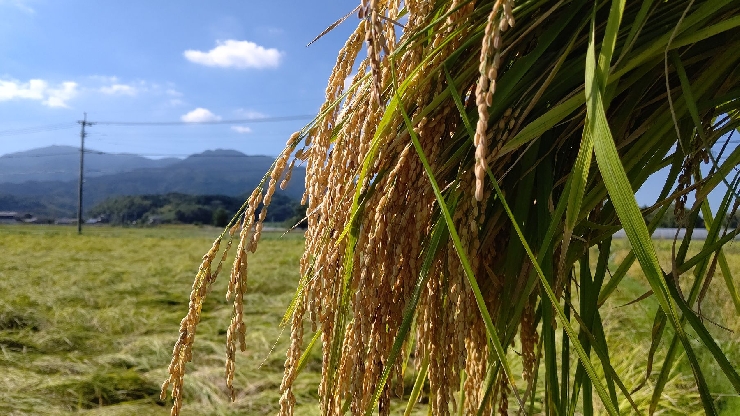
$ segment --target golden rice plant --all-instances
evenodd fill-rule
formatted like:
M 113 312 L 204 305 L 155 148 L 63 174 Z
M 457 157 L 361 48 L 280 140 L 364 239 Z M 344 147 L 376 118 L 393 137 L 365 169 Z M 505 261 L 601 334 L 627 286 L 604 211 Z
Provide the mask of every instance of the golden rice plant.
M 173 416 L 180 411 L 182 386 L 204 300 L 225 259 L 214 264 L 221 240 L 239 239 L 227 296 L 235 306 L 227 337 L 226 383 L 231 391 L 237 347 L 244 351 L 243 296 L 247 286 L 248 254 L 257 248 L 266 211 L 255 217 L 258 205 L 268 206 L 278 183 L 287 181 L 294 163 L 306 164 L 307 232 L 300 269 L 303 276 L 285 318 L 292 331 L 280 398 L 280 415 L 293 415 L 295 400 L 292 387 L 314 345 L 322 348 L 322 376 L 318 390 L 322 414 L 390 414 L 392 396 L 408 401 L 407 414 L 424 391 L 432 415 L 508 413 L 583 414 L 654 413 L 671 369 L 682 356 L 689 362 L 705 413 L 717 412 L 705 377 L 725 377 L 740 394 L 740 375 L 708 331 L 699 307 L 709 284 L 722 285 L 740 314 L 740 301 L 722 249 L 740 230 L 724 227 L 721 220 L 738 208 L 740 148 L 728 146 L 728 136 L 740 123 L 740 2 L 729 0 L 626 1 L 506 0 L 361 0 L 358 25 L 340 51 L 326 90 L 326 101 L 314 121 L 292 136 L 268 174 L 206 256 L 196 278 L 162 395 L 172 386 Z M 636 260 L 660 307 L 654 317 L 648 371 L 640 380 L 625 380 L 614 369 L 599 310 Z M 675 243 L 671 269 L 660 268 L 649 233 L 671 206 L 687 225 L 687 237 Z M 633 194 L 650 176 L 665 167 L 670 173 L 651 207 L 640 211 Z M 624 228 L 632 251 L 619 265 L 609 264 L 611 235 Z M 697 255 L 687 255 L 696 216 L 702 215 L 710 233 Z M 631 397 L 639 389 L 652 389 L 649 407 L 640 409 Z M 719 208 L 709 206 L 706 195 L 719 187 L 728 189 Z M 711 369 L 696 358 L 699 348 L 712 355 Z M 416 377 L 412 388 L 404 389 L 404 376 Z M 648 225 L 642 217 L 656 213 Z

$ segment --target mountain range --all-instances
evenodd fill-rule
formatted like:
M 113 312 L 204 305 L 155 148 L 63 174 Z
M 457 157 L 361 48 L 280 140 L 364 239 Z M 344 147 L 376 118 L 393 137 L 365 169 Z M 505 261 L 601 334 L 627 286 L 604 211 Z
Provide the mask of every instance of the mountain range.
M 50 146 L 41 148 L 0 156 L 0 183 L 22 183 L 32 181 L 68 181 L 77 180 L 79 176 L 79 148 L 68 146 Z M 87 150 L 84 158 L 85 176 L 89 178 L 130 171 L 143 168 L 160 168 L 177 163 L 180 159 L 175 158 L 153 159 L 131 154 L 110 154 L 93 150 Z
M 211 195 L 244 196 L 257 186 L 274 161 L 270 156 L 250 156 L 234 150 L 216 149 L 189 156 L 183 159 L 172 158 L 156 160 L 129 154 L 109 154 L 92 150 L 85 153 L 84 209 L 88 209 L 110 197 L 128 195 L 144 195 L 165 194 L 174 192 L 195 195 Z M 52 217 L 73 216 L 76 211 L 79 168 L 79 149 L 66 146 L 52 146 L 0 156 L 0 211 L 28 212 L 38 216 Z M 290 184 L 282 194 L 294 199 L 300 199 L 304 189 L 305 169 L 295 166 Z

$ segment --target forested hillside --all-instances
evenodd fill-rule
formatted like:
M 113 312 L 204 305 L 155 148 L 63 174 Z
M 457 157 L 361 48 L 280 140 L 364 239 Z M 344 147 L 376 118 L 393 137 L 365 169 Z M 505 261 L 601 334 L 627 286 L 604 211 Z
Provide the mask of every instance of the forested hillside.
M 245 197 L 232 197 L 221 195 L 190 195 L 178 193 L 171 193 L 164 195 L 125 196 L 109 198 L 89 210 L 87 217 L 102 217 L 105 221 L 115 224 L 130 224 L 135 222 L 139 224 L 178 223 L 197 224 L 211 224 L 224 227 L 244 202 Z M 296 217 L 299 205 L 297 201 L 279 193 L 273 199 L 266 218 L 267 222 L 282 222 Z

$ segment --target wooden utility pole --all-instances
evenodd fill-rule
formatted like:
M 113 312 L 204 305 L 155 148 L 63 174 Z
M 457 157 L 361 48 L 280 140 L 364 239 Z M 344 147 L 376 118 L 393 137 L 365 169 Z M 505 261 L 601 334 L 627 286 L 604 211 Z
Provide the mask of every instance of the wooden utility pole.
M 87 122 L 86 119 L 86 114 L 85 112 L 83 120 L 77 122 L 81 125 L 80 139 L 81 137 L 80 154 L 79 186 L 78 189 L 78 203 L 77 222 L 77 226 L 78 234 L 81 234 L 82 230 L 82 206 L 83 202 L 84 162 L 84 140 L 86 136 L 85 127 L 87 126 L 91 126 L 95 123 Z

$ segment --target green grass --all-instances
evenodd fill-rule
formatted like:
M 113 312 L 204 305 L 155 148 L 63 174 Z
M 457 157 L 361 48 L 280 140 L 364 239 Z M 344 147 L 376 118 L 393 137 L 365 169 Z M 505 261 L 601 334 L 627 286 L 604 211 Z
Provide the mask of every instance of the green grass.
M 219 230 L 192 226 L 143 229 L 87 228 L 82 236 L 76 236 L 74 227 L 10 227 L 0 227 L 0 293 L 0 392 L 0 414 L 60 414 L 79 411 L 94 414 L 169 414 L 169 405 L 159 401 L 159 387 L 164 378 L 181 317 L 185 315 L 193 274 Z M 198 331 L 193 363 L 187 369 L 184 414 L 263 414 L 276 412 L 288 330 L 280 339 L 272 354 L 267 355 L 281 332 L 279 322 L 292 295 L 298 279 L 297 261 L 303 248 L 303 237 L 291 234 L 279 240 L 280 233 L 265 233 L 259 252 L 251 258 L 249 290 L 245 305 L 249 328 L 248 350 L 237 357 L 238 371 L 235 382 L 240 392 L 234 405 L 228 403 L 223 376 L 225 357 L 225 333 L 232 307 L 224 299 L 229 263 L 207 302 L 203 321 Z M 307 386 L 298 397 L 301 414 L 316 413 L 315 388 Z M 321 369 L 317 360 L 307 368 L 303 383 L 318 379 L 310 373 Z
M 184 315 L 194 272 L 219 229 L 189 226 L 140 229 L 90 227 L 79 237 L 73 227 L 3 226 L 0 233 L 0 345 L 0 414 L 13 414 L 168 415 L 171 402 L 159 402 L 159 387 L 164 378 L 181 319 Z M 183 415 L 236 414 L 276 414 L 289 330 L 284 332 L 271 355 L 270 350 L 282 332 L 279 323 L 295 289 L 299 277 L 297 263 L 303 248 L 303 239 L 299 232 L 282 238 L 280 233 L 266 233 L 257 253 L 250 258 L 250 278 L 245 305 L 248 349 L 237 356 L 237 402 L 229 403 L 222 374 L 225 361 L 225 332 L 232 310 L 224 298 L 229 263 L 208 298 L 194 348 L 194 359 L 187 369 Z M 650 289 L 636 264 L 602 311 L 615 367 L 629 389 L 637 385 L 644 375 L 652 321 L 658 303 L 652 298 L 619 308 Z M 701 309 L 708 318 L 728 326 L 735 334 L 707 324 L 732 363 L 740 363 L 739 323 L 735 320 L 731 302 L 722 296 L 720 280 L 716 291 L 711 290 Z M 666 414 L 701 414 L 702 406 L 686 361 L 675 367 L 661 403 Z M 321 367 L 319 348 L 315 349 L 297 387 L 298 415 L 318 414 L 316 390 Z M 709 388 L 717 397 L 717 409 L 728 415 L 740 413 L 740 402 L 721 372 L 707 373 Z M 735 276 L 740 276 L 740 246 L 730 245 L 725 249 Z M 613 271 L 626 253 L 627 241 L 618 241 L 610 263 Z M 664 269 L 670 267 L 670 243 L 658 242 L 659 256 Z M 648 406 L 651 388 L 645 388 L 633 396 L 640 406 Z M 711 356 L 699 349 L 699 357 L 707 370 L 713 368 Z M 659 351 L 652 378 L 656 378 L 663 351 Z M 415 375 L 409 372 L 406 382 L 407 397 Z M 426 405 L 416 405 L 419 414 L 426 414 Z M 404 403 L 398 400 L 393 407 L 398 410 Z M 628 414 L 627 402 L 619 408 Z M 312 334 L 306 329 L 306 343 Z
M 653 319 L 658 308 L 658 303 L 653 296 L 639 302 L 624 306 L 647 292 L 651 288 L 642 275 L 639 265 L 634 264 L 623 282 L 601 310 L 613 365 L 624 381 L 628 389 L 638 385 L 645 377 L 646 359 L 650 347 Z M 721 272 L 717 270 L 711 287 L 701 306 L 707 328 L 735 367 L 740 363 L 740 323 L 736 318 L 735 310 L 722 281 Z M 688 361 L 683 357 L 672 370 L 669 383 L 662 397 L 659 409 L 668 414 L 704 414 Z M 710 353 L 703 348 L 697 336 L 688 328 L 687 332 L 697 353 L 702 369 L 706 372 L 707 382 L 719 413 L 729 415 L 740 414 L 740 398 L 715 363 Z M 640 409 L 647 413 L 652 389 L 663 361 L 668 337 L 664 336 L 663 341 L 656 355 L 652 373 L 647 385 L 632 396 Z M 732 243 L 724 248 L 737 286 L 740 273 L 740 245 Z M 655 242 L 659 260 L 664 270 L 671 270 L 671 241 L 660 240 Z M 615 240 L 610 261 L 610 268 L 613 272 L 628 252 L 628 240 Z M 683 293 L 687 294 L 691 283 L 687 273 L 681 282 Z M 690 256 L 696 253 L 702 242 L 696 241 L 689 250 Z M 629 404 L 625 399 L 620 405 L 620 411 L 629 413 Z M 726 330 L 712 324 L 708 320 L 723 325 Z M 672 336 L 673 332 L 668 327 L 665 332 Z

